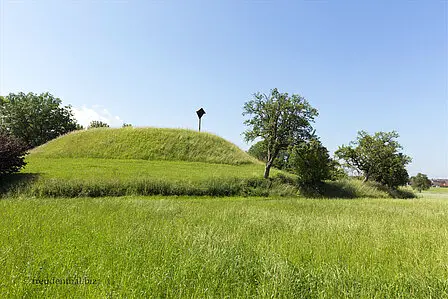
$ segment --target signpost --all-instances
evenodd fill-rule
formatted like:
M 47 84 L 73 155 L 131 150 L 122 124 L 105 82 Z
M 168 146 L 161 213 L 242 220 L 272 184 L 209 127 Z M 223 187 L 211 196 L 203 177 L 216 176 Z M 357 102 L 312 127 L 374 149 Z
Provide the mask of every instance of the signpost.
M 206 114 L 206 113 L 203 108 L 201 108 L 195 112 L 197 113 L 199 120 L 199 133 L 201 130 L 201 119 L 204 114 Z

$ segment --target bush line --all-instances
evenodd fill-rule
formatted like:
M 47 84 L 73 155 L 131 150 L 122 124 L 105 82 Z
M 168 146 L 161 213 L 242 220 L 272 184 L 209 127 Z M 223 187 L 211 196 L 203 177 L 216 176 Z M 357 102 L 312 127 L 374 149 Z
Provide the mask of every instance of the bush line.
M 10 184 L 2 193 L 7 196 L 63 197 L 92 197 L 115 196 L 140 195 L 153 195 L 178 196 L 182 195 L 193 196 L 267 196 L 271 195 L 288 196 L 295 196 L 298 190 L 295 186 L 284 184 L 283 181 L 277 178 L 270 180 L 266 180 L 262 178 L 254 178 L 244 179 L 233 178 L 229 179 L 211 179 L 194 183 L 186 181 L 175 181 L 153 180 L 148 179 L 128 181 L 92 181 L 70 180 L 48 179 L 40 179 L 33 181 Z

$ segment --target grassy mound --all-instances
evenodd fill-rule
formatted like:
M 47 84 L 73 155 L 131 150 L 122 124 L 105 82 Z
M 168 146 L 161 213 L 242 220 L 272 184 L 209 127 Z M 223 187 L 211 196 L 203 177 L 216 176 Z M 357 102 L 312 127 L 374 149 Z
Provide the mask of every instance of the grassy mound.
M 261 163 L 228 141 L 212 134 L 182 129 L 146 128 L 125 128 L 119 129 L 99 128 L 74 132 L 60 137 L 32 150 L 30 156 L 46 158 L 86 158 L 119 159 L 162 160 L 198 162 L 238 165 L 242 164 Z
M 274 179 L 267 181 L 262 178 L 264 165 L 231 143 L 215 135 L 179 129 L 137 128 L 111 129 L 102 128 L 75 132 L 60 137 L 32 150 L 26 160 L 28 164 L 21 173 L 0 184 L 0 195 L 23 195 L 45 197 L 72 197 L 87 196 L 92 197 L 134 195 L 200 195 L 219 196 L 246 195 L 267 196 L 271 194 L 282 195 L 297 195 L 297 187 L 279 178 L 275 178 L 281 171 L 273 169 L 271 174 Z

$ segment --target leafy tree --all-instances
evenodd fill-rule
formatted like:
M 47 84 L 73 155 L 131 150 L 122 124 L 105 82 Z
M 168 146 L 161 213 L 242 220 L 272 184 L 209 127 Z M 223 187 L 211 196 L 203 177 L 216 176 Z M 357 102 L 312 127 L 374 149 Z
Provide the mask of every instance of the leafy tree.
M 313 134 L 313 129 L 311 125 L 318 113 L 303 97 L 294 94 L 290 96 L 286 93 L 281 93 L 276 89 L 272 89 L 269 95 L 259 93 L 255 93 L 253 99 L 245 103 L 243 115 L 247 115 L 251 117 L 243 122 L 250 128 L 243 133 L 247 141 L 253 141 L 257 138 L 261 138 L 265 142 L 267 149 L 266 165 L 264 174 L 264 178 L 268 178 L 270 170 L 280 151 L 292 146 L 297 145 L 309 139 Z
M 304 187 L 318 187 L 323 181 L 331 178 L 331 172 L 333 165 L 327 149 L 322 144 L 317 138 L 313 138 L 308 142 L 302 143 L 294 147 L 291 152 L 291 164 L 298 177 L 299 186 Z
M 249 148 L 248 153 L 249 154 L 257 159 L 266 163 L 267 161 L 267 149 L 266 142 L 264 141 L 259 141 L 253 145 Z M 287 170 L 288 170 L 289 164 L 288 165 L 290 155 L 288 151 L 286 150 L 281 150 L 278 154 L 273 163 L 272 166 L 278 169 Z
M 98 128 L 109 127 L 109 126 L 107 123 L 100 121 L 93 120 L 95 121 L 91 121 L 88 127 L 88 129 L 94 128 Z
M 329 180 L 335 181 L 348 178 L 348 175 L 343 167 L 336 159 L 332 158 L 331 157 L 329 164 L 330 175 Z
M 21 140 L 4 132 L 0 132 L 0 177 L 6 174 L 17 172 L 24 166 L 27 164 L 24 160 L 24 156 L 26 155 L 27 145 Z
M 410 178 L 411 185 L 413 189 L 417 189 L 420 192 L 422 192 L 422 190 L 426 190 L 430 188 L 431 186 L 431 181 L 427 176 L 427 175 L 420 173 L 419 173 L 415 176 Z
M 17 94 L 12 93 L 5 97 L 0 97 L 0 130 L 5 131 L 14 136 L 21 139 L 30 147 L 34 147 L 42 144 L 63 134 L 67 133 L 76 129 L 77 125 L 72 113 L 71 106 L 61 106 L 62 103 L 60 99 L 55 97 L 49 93 L 43 93 L 39 95 L 32 93 L 25 94 L 21 92 Z
M 342 145 L 335 153 L 338 158 L 344 161 L 346 166 L 350 167 L 362 173 L 364 177 L 364 181 L 371 179 L 389 187 L 394 189 L 399 186 L 407 183 L 409 178 L 405 166 L 411 162 L 411 158 L 398 151 L 403 148 L 395 139 L 399 137 L 398 133 L 394 131 L 390 132 L 378 132 L 371 136 L 366 131 L 359 131 L 356 141 L 352 141 L 349 146 Z

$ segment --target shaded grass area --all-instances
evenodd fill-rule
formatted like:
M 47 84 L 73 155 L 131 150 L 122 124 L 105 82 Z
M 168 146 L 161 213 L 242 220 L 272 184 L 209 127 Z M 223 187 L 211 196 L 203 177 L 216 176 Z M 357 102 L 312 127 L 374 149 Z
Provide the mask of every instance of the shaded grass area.
M 415 198 L 416 196 L 412 190 L 407 189 L 404 187 L 400 187 L 396 189 L 392 189 L 375 182 L 367 182 L 365 183 L 356 179 L 344 179 L 346 180 L 334 181 L 327 181 L 316 194 L 317 197 L 336 198 L 358 198 L 362 197 L 379 198 L 399 198 L 404 199 Z
M 15 173 L 7 175 L 0 176 L 0 197 L 4 195 L 12 193 L 16 193 L 18 190 L 25 189 L 29 188 L 29 186 L 36 182 L 40 174 L 32 173 Z
M 107 298 L 117 297 L 224 298 L 322 298 L 442 298 L 448 296 L 448 201 L 439 199 L 395 200 L 385 199 L 337 200 L 226 198 L 125 197 L 121 198 L 31 199 L 5 199 L 0 202 L 0 271 L 3 278 L 0 282 L 0 297 Z M 61 278 L 67 277 L 95 279 L 98 283 L 91 285 L 37 285 L 32 283 L 32 279 Z
M 301 194 L 306 197 L 321 198 L 360 198 L 364 197 L 375 198 L 386 198 L 390 197 L 388 193 L 383 190 L 377 185 L 370 182 L 364 183 L 358 180 L 354 179 L 344 179 L 346 180 L 332 181 L 327 181 L 320 185 L 316 187 L 312 188 L 301 188 Z

